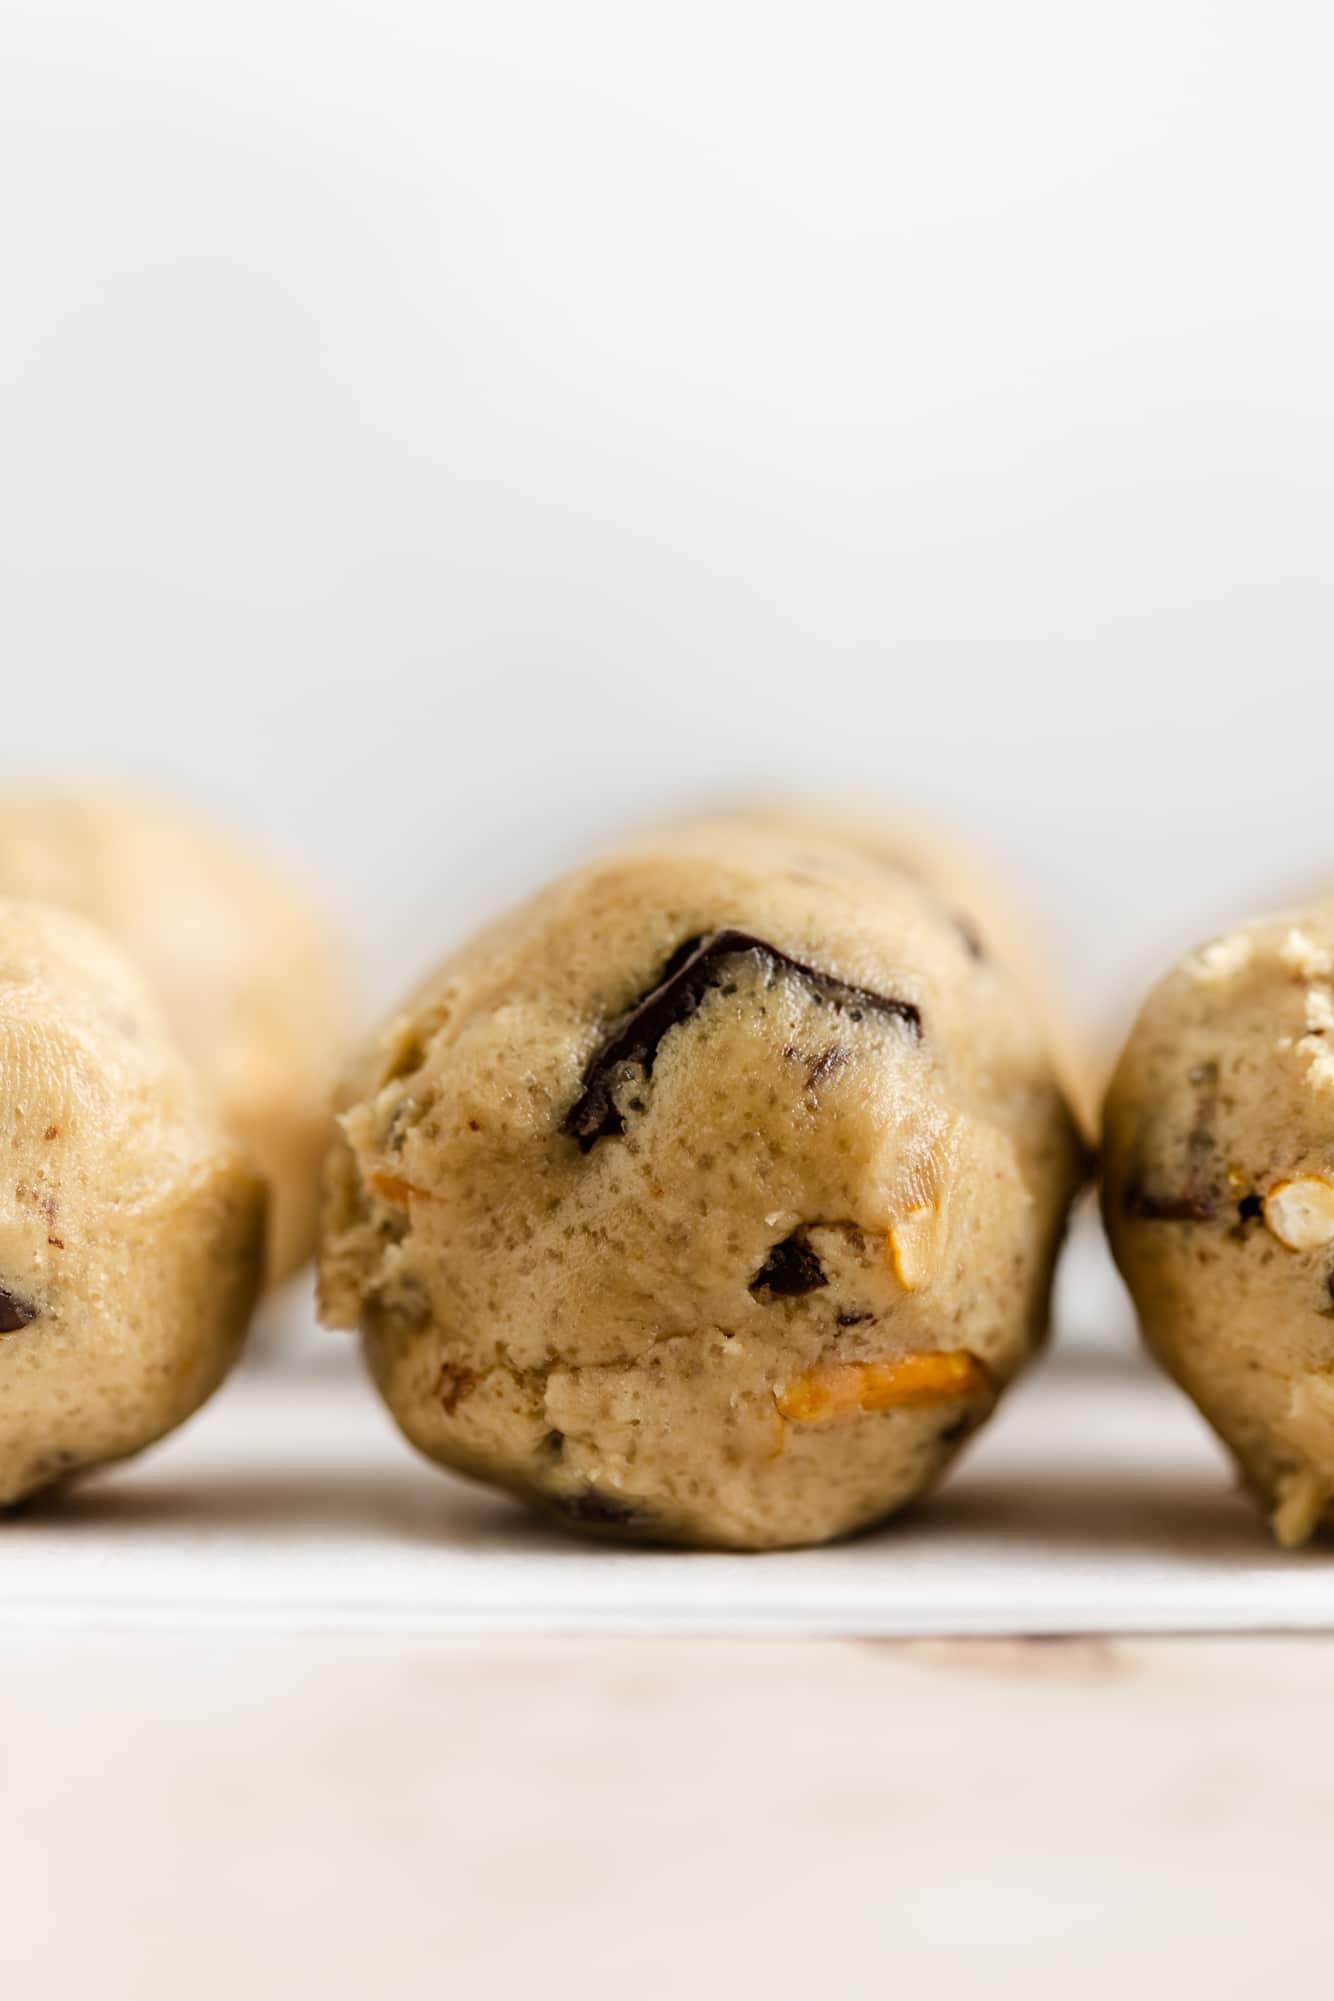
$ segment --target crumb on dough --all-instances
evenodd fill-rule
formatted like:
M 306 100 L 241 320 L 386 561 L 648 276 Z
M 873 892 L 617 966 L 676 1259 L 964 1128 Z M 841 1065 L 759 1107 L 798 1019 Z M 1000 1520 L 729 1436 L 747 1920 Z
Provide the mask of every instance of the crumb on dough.
M 1306 1023 L 1308 1030 L 1313 1033 L 1334 1029 L 1334 996 L 1328 986 L 1311 986 L 1306 994 Z
M 1295 927 L 1290 929 L 1279 951 L 1280 962 L 1291 971 L 1309 980 L 1325 979 L 1334 973 L 1334 954 L 1317 944 L 1305 931 Z
M 1191 963 L 1191 973 L 1199 984 L 1223 983 L 1233 978 L 1243 970 L 1251 959 L 1253 948 L 1251 938 L 1246 933 L 1237 933 L 1211 942 L 1198 952 Z
M 1319 1090 L 1334 1090 L 1334 1053 L 1321 1035 L 1307 1035 L 1296 1044 L 1299 1053 L 1307 1059 L 1309 1081 Z

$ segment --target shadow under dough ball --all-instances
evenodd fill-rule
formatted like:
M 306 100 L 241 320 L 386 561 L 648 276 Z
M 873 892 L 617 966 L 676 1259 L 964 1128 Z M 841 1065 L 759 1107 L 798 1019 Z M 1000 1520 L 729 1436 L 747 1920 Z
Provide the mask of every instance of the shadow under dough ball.
M 1334 1523 L 1334 903 L 1251 923 L 1178 962 L 1148 999 L 1129 1037 L 1108 1093 L 1104 1126 L 1104 1213 L 1114 1255 L 1133 1297 L 1148 1344 L 1230 1448 L 1283 1544 L 1296 1545 Z
M 9 786 L 0 800 L 0 894 L 35 898 L 73 911 L 102 928 L 145 974 L 180 1045 L 211 1089 L 230 1128 L 245 1144 L 271 1187 L 269 1277 L 279 1281 L 304 1262 L 314 1246 L 320 1160 L 328 1143 L 329 1097 L 347 1046 L 343 983 L 329 932 L 307 899 L 266 864 L 191 815 L 155 802 L 95 791 L 73 793 Z
M 1055 1253 L 1082 1162 L 1078 1140 L 1021 990 L 995 963 L 980 961 L 926 893 L 835 848 L 711 828 L 662 835 L 557 884 L 446 963 L 363 1053 L 341 1091 L 341 1135 L 328 1165 L 320 1271 L 325 1319 L 361 1329 L 370 1369 L 403 1432 L 432 1459 L 507 1487 L 573 1526 L 630 1538 L 752 1548 L 820 1542 L 880 1520 L 928 1489 L 1042 1338 Z
M 263 1271 L 265 1191 L 178 1052 L 138 974 L 100 934 L 63 911 L 0 898 L 0 1387 L 0 1504 L 11 1504 L 80 1470 L 134 1452 L 175 1427 L 213 1392 L 241 1348 Z

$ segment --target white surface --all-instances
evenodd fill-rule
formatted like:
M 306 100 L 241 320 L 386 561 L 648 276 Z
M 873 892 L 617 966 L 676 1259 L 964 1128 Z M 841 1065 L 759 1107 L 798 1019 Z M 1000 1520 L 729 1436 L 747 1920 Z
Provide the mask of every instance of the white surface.
M 964 815 L 1021 867 L 1057 924 L 1082 998 L 1111 1015 L 1176 943 L 1331 867 L 1333 260 L 1321 252 L 1334 206 L 1331 9 L 1171 0 L 782 4 L 769 0 L 500 0 L 474 7 L 418 0 L 8 0 L 0 14 L 0 583 L 5 763 L 123 762 L 212 800 L 322 874 L 361 940 L 369 996 L 384 1001 L 456 934 L 636 810 L 735 782 L 880 783 Z
M 1330 1985 L 1331 1640 L 817 1644 L 377 1641 L 339 1636 L 143 1636 L 6 1634 L 0 1732 L 0 1988 L 23 2001 L 221 2001 L 445 1994 L 680 2001 L 681 1996 L 878 2001 L 902 1992 L 950 2001 L 1206 2001 L 1325 2001 Z
M 1052 1361 L 1012 1395 L 963 1467 L 929 1506 L 878 1533 L 830 1549 L 752 1556 L 616 1548 L 573 1538 L 541 1524 L 504 1497 L 440 1474 L 408 1453 L 345 1349 L 246 1370 L 192 1426 L 155 1453 L 103 1480 L 13 1518 L 0 1529 L 0 1625 L 327 1629 L 353 1632 L 658 1634 L 1006 1634 L 1334 1628 L 1334 1554 L 1280 1554 L 1232 1485 L 1218 1451 L 1181 1398 L 1146 1369 L 1086 1354 Z

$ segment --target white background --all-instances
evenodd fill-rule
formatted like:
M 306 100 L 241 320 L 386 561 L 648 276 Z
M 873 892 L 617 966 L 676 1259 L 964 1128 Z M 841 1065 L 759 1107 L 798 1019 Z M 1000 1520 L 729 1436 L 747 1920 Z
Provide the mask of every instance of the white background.
M 965 818 L 1021 869 L 1059 929 L 1077 990 L 1109 1020 L 1162 955 L 1233 911 L 1334 871 L 1331 505 L 1334 154 L 1328 9 L 1315 5 L 822 4 L 324 0 L 8 0 L 0 27 L 0 728 L 7 765 L 126 765 L 194 793 L 306 862 L 357 928 L 369 996 L 380 1000 L 488 908 L 556 868 L 627 814 L 739 782 L 891 789 Z

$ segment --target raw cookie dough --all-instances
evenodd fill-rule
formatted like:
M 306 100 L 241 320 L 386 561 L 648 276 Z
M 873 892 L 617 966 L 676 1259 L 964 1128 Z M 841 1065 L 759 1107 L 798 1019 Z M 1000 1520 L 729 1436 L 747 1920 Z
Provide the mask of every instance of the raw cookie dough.
M 188 815 L 158 804 L 100 791 L 70 794 L 9 786 L 0 802 L 0 894 L 34 898 L 73 910 L 105 930 L 149 979 L 177 1040 L 213 1090 L 230 1127 L 247 1146 L 271 1186 L 269 1276 L 278 1280 L 303 1263 L 314 1245 L 320 1159 L 327 1145 L 331 1088 L 346 1048 L 341 979 L 326 928 L 303 897 L 240 846 Z
M 1146 1001 L 1109 1089 L 1104 1126 L 1104 1216 L 1114 1251 L 1149 1345 L 1237 1457 L 1243 1476 L 1268 1510 L 1278 1542 L 1294 1546 L 1334 1522 L 1334 903 L 1251 922 L 1180 960 Z
M 930 1486 L 1042 1338 L 1055 1253 L 1082 1162 L 1079 1144 L 1021 989 L 972 947 L 926 892 L 837 845 L 709 826 L 662 835 L 557 884 L 443 965 L 357 1061 L 342 1091 L 341 1137 L 330 1159 L 320 1269 L 324 1317 L 362 1330 L 369 1366 L 400 1427 L 431 1458 L 509 1487 L 571 1524 L 626 1537 L 751 1548 L 819 1542 L 887 1517 Z
M 939 829 L 866 802 L 831 811 L 810 801 L 796 799 L 739 806 L 730 818 L 798 843 L 806 839 L 844 844 L 869 862 L 905 875 L 931 892 L 977 954 L 997 957 L 1025 985 L 1040 1022 L 1065 1092 L 1077 1115 L 1085 1138 L 1091 1141 L 1097 1130 L 1097 1115 L 1110 1061 L 1100 1061 L 1079 1035 L 1036 926 L 1000 874 L 966 844 Z
M 141 978 L 104 937 L 63 911 L 0 898 L 0 1384 L 0 1504 L 10 1504 L 83 1468 L 132 1453 L 176 1426 L 209 1396 L 238 1354 L 262 1276 L 265 1190 L 176 1049 Z
M 1334 1521 L 1334 903 L 1250 923 L 1184 958 L 1152 993 L 1135 1024 L 1110 1087 L 1105 1114 L 1104 1210 L 1111 1243 L 1151 1347 L 1234 1453 L 1248 1484 L 1268 1509 L 1277 1539 L 1293 1546 Z

